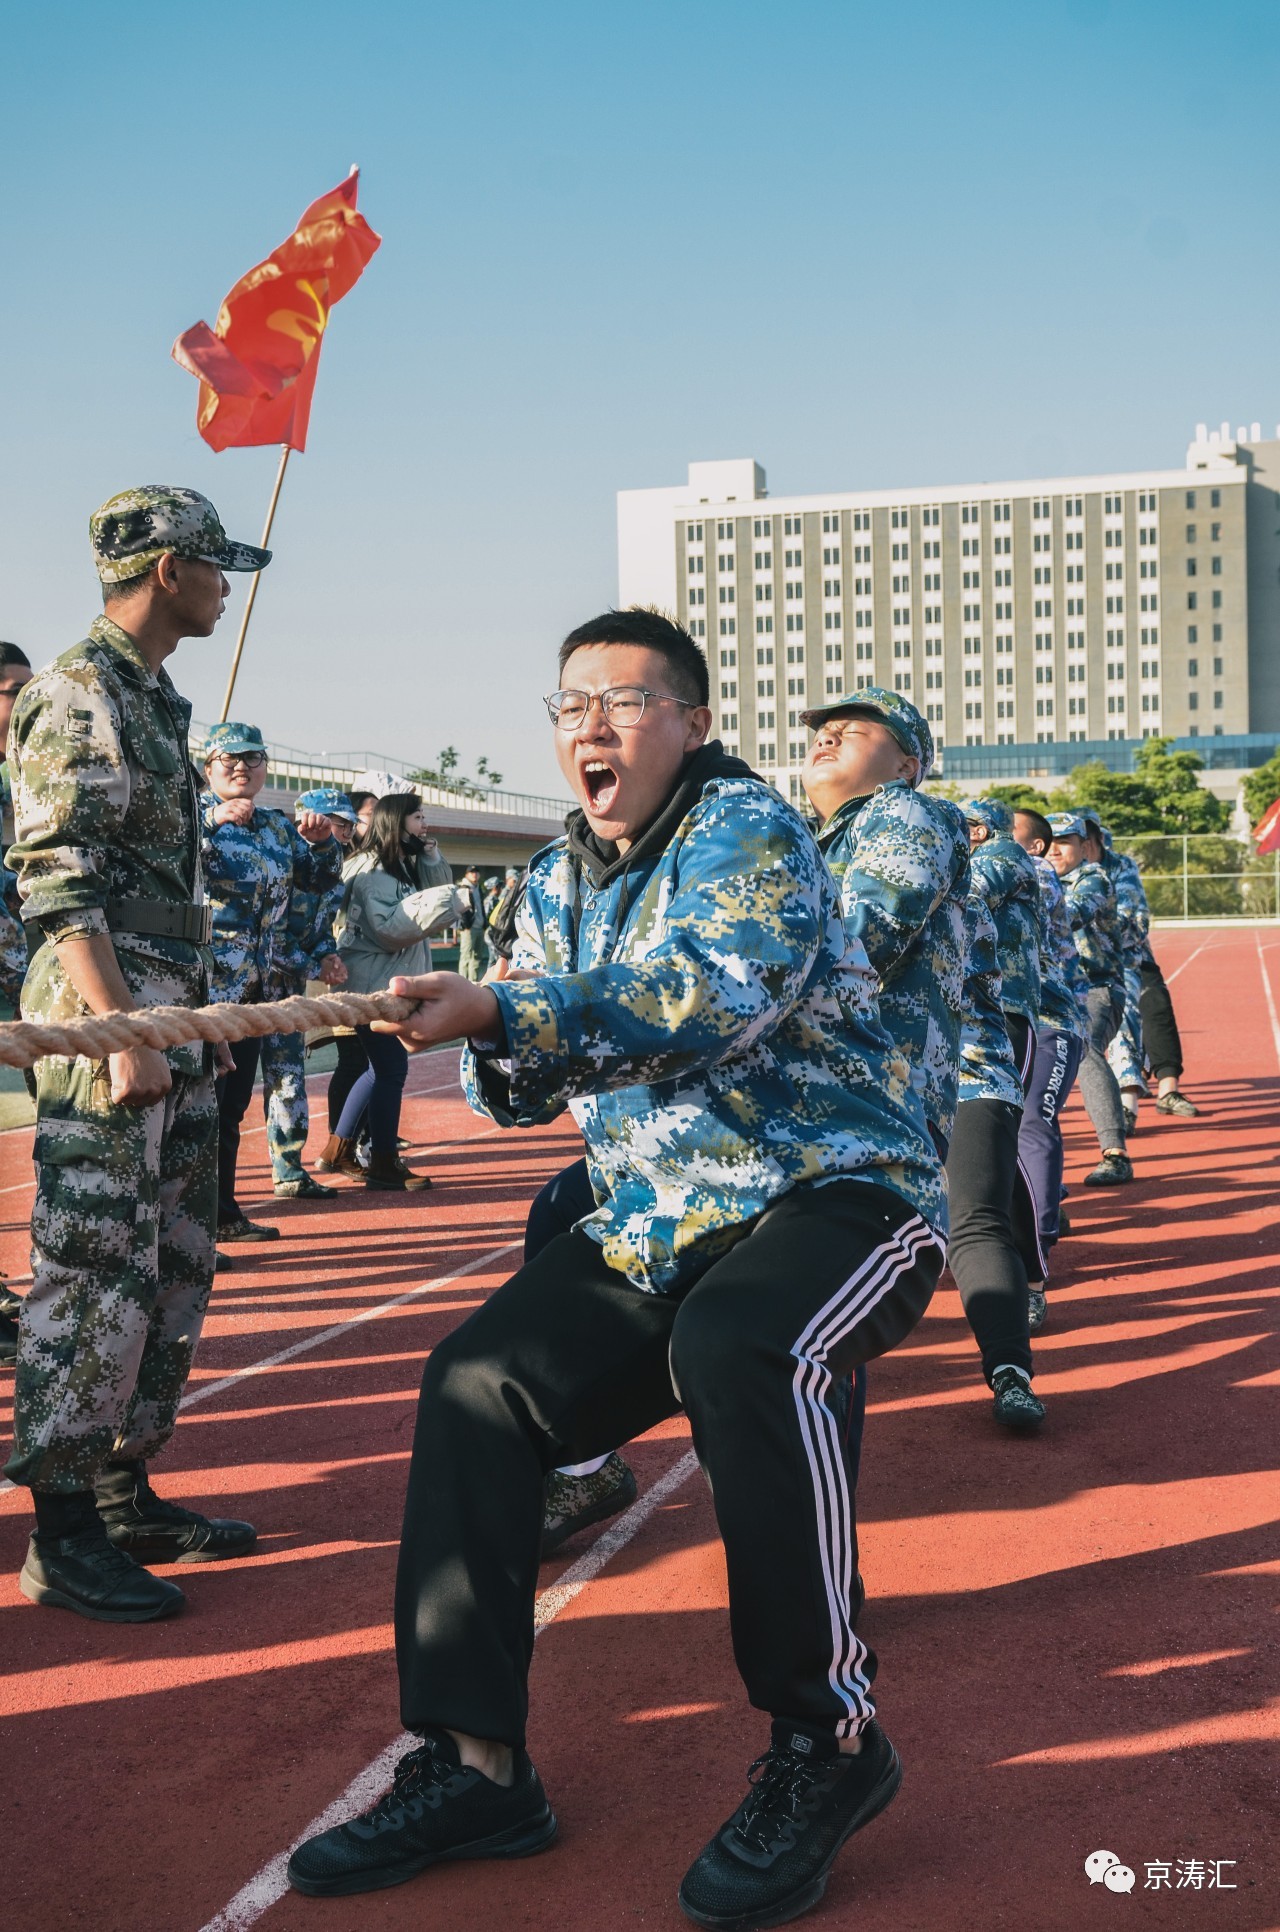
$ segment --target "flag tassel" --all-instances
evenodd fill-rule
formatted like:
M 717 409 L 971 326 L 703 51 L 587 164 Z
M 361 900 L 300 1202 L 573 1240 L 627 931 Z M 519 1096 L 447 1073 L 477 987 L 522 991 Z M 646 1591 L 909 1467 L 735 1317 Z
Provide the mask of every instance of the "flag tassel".
M 262 573 L 256 570 L 251 577 L 232 662 L 219 722 L 224 724 L 228 718 L 247 633 Z M 262 548 L 268 548 L 274 519 L 292 446 L 287 443 L 282 446 L 280 459 L 268 508 L 262 539 Z

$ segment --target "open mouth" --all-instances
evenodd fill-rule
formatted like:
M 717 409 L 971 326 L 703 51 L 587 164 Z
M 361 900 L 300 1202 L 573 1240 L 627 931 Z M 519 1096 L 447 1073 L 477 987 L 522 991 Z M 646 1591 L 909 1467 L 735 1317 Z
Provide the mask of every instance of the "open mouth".
M 618 796 L 619 786 L 618 775 L 605 761 L 593 758 L 585 761 L 580 767 L 580 774 L 586 790 L 588 808 L 598 816 L 607 817 Z

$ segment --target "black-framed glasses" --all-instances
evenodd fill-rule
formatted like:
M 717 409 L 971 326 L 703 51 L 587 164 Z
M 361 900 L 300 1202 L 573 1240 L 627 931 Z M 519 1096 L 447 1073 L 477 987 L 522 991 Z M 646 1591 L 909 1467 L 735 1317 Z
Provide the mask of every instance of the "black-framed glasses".
M 248 770 L 257 770 L 267 763 L 267 756 L 265 752 L 227 753 L 219 752 L 214 754 L 210 762 L 220 762 L 228 771 L 238 766 Z
M 692 702 L 642 687 L 613 687 L 599 694 L 576 690 L 559 690 L 546 696 L 544 700 L 553 725 L 564 731 L 573 731 L 580 727 L 588 715 L 592 705 L 598 702 L 604 717 L 615 728 L 629 729 L 639 723 L 649 700 L 670 702 L 692 709 Z

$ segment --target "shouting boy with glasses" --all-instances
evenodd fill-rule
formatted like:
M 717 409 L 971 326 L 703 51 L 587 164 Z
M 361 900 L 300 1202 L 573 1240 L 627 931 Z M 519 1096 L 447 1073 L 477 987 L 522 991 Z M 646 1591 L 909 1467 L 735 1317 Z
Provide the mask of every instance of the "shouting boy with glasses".
M 363 1816 L 304 1843 L 290 1861 L 292 1884 L 311 1895 L 340 1895 L 397 1884 L 443 1858 L 526 1855 L 550 1842 L 557 1825 L 523 1743 L 544 1486 L 553 1467 L 595 1456 L 684 1408 L 712 1490 L 727 1557 L 734 1652 L 751 1701 L 773 1724 L 747 1796 L 686 1873 L 679 1902 L 699 1924 L 742 1927 L 781 1923 L 817 1903 L 841 1843 L 891 1801 L 901 1778 L 898 1756 L 873 1717 L 874 1657 L 854 1631 L 855 1583 L 837 1390 L 854 1367 L 898 1344 L 922 1316 L 941 1266 L 942 1177 L 908 1067 L 880 1026 L 866 951 L 846 936 L 836 889 L 807 828 L 791 806 L 708 736 L 706 661 L 688 634 L 656 611 L 611 612 L 573 632 L 560 649 L 561 688 L 549 700 L 561 768 L 581 801 L 565 836 L 533 860 L 514 959 L 517 976 L 485 987 L 442 973 L 392 983 L 421 1004 L 404 1031 L 423 1043 L 470 1036 L 465 1075 L 472 1104 L 507 1126 L 545 1121 L 567 1105 L 584 1133 L 597 1210 L 546 1247 L 433 1352 L 425 1373 L 408 1489 L 395 1612 L 403 1723 L 424 1740 L 400 1762 L 392 1791 Z

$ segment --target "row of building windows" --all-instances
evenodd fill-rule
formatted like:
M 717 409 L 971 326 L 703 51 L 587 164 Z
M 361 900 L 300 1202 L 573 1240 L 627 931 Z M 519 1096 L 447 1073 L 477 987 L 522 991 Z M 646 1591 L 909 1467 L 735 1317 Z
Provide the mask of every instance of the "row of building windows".
M 770 516 L 752 518 L 752 531 L 755 538 L 772 537 L 774 521 L 782 521 L 784 536 L 804 536 L 804 513 L 794 513 L 778 518 Z M 1207 495 L 1209 508 L 1221 508 L 1221 489 L 1213 488 L 1204 493 L 1191 489 L 1184 492 L 1185 509 L 1196 511 L 1200 495 Z M 1103 495 L 1103 518 L 1123 516 L 1125 499 L 1122 493 Z M 890 528 L 907 532 L 911 527 L 912 511 L 908 508 L 895 508 L 890 511 Z M 940 506 L 921 506 L 917 512 L 921 528 L 940 527 Z M 736 541 L 736 519 L 724 519 L 715 523 L 716 540 L 723 543 Z M 1006 501 L 989 504 L 991 523 L 1009 523 L 1012 519 L 1012 503 Z M 1068 496 L 1062 499 L 1064 519 L 1071 520 L 1083 517 L 1084 498 Z M 706 524 L 702 521 L 685 522 L 686 545 L 704 544 Z M 1159 505 L 1156 491 L 1138 493 L 1138 515 L 1155 515 Z M 1032 499 L 1031 506 L 1032 521 L 1049 521 L 1052 516 L 1052 499 Z M 974 525 L 982 523 L 982 503 L 961 504 L 961 525 Z M 841 511 L 822 512 L 822 532 L 829 535 L 841 535 Z M 871 531 L 871 511 L 849 512 L 854 531 Z M 1187 526 L 1187 542 L 1196 541 L 1195 526 Z M 1217 540 L 1221 527 L 1213 527 L 1213 540 Z

